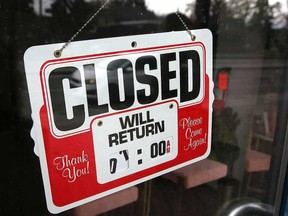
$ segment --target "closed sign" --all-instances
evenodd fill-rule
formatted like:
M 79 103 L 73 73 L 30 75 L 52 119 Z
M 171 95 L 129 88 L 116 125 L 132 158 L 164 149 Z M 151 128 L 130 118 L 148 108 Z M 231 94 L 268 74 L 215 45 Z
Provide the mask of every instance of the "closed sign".
M 25 53 L 25 67 L 34 124 L 33 130 L 40 159 L 48 207 L 52 213 L 57 213 L 102 197 L 206 158 L 210 153 L 212 103 L 214 98 L 212 92 L 212 36 L 209 30 L 195 30 L 196 40 L 192 41 L 186 31 L 73 42 L 63 52 L 62 58 L 55 58 L 53 54 L 62 44 L 55 44 L 31 47 Z

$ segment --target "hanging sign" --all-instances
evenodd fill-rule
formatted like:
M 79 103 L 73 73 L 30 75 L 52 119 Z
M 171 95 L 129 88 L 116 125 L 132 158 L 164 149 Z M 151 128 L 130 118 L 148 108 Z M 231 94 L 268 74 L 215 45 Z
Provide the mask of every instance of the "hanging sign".
M 212 36 L 209 30 L 192 30 L 196 38 L 194 42 L 186 31 L 123 37 L 73 42 L 66 47 L 59 59 L 54 56 L 54 51 L 60 49 L 63 44 L 55 44 L 31 47 L 26 52 L 24 57 L 25 67 L 34 124 L 33 131 L 40 160 L 48 208 L 53 213 L 58 213 L 132 186 L 203 159 L 209 155 L 211 140 L 211 121 L 213 96 L 212 69 Z

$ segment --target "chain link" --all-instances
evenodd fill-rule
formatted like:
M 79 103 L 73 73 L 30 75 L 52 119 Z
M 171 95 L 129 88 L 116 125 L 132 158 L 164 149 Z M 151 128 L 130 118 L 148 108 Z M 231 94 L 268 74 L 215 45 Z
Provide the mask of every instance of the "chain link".
M 195 41 L 196 40 L 196 36 L 191 33 L 193 32 L 191 32 L 186 24 L 179 14 L 178 12 L 175 12 L 177 16 L 183 25 L 187 32 L 190 36 L 192 41 Z
M 54 56 L 57 58 L 61 57 L 63 50 L 78 36 L 82 31 L 95 17 L 96 16 L 102 11 L 102 9 L 112 0 L 107 0 L 95 13 L 91 16 L 77 32 L 72 36 L 70 40 L 69 40 L 63 45 L 61 49 L 57 50 L 54 52 Z
M 60 49 L 55 51 L 54 54 L 55 57 L 57 58 L 61 57 L 63 50 L 79 35 L 82 31 L 95 17 L 96 16 L 100 13 L 103 9 L 111 0 L 107 0 L 95 13 L 91 16 L 77 32 L 63 45 Z M 178 12 L 175 12 L 177 16 L 183 25 L 187 32 L 190 36 L 192 41 L 194 41 L 196 40 L 196 36 L 192 34 L 188 27 L 184 21 L 181 17 Z

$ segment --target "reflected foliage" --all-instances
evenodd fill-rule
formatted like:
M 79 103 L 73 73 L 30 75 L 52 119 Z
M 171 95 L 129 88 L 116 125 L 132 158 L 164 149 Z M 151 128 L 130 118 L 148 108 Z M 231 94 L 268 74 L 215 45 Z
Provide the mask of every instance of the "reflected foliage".
M 83 0 L 56 0 L 51 7 L 51 12 L 52 16 L 51 21 L 51 28 L 54 34 L 53 33 L 54 40 L 62 41 L 66 41 L 70 39 L 92 15 L 92 11 L 89 5 Z M 100 7 L 100 3 L 97 2 L 91 6 L 94 8 Z M 93 27 L 89 24 L 85 30 L 89 32 L 89 31 Z M 97 25 L 97 20 L 95 21 Z
M 23 63 L 23 56 L 26 49 L 30 46 L 68 41 L 79 29 L 103 4 L 106 0 L 54 0 L 48 17 L 36 12 L 34 8 L 36 1 L 30 0 L 0 0 L 0 62 L 1 66 L 0 93 L 0 132 L 6 136 L 2 141 L 4 148 L 5 155 L 10 155 L 10 160 L 5 161 L 8 169 L 2 172 L 8 175 L 1 180 L 5 180 L 5 190 L 2 194 L 6 198 L 0 208 L 0 215 L 29 215 L 34 214 L 39 215 L 49 215 L 46 209 L 44 195 L 42 190 L 40 170 L 35 174 L 35 170 L 39 169 L 38 160 L 34 155 L 32 141 L 29 134 L 31 126 L 31 114 Z M 183 18 L 190 29 L 203 28 L 210 28 L 213 34 L 215 56 L 221 60 L 221 56 L 237 58 L 239 56 L 247 58 L 254 57 L 262 59 L 269 58 L 279 59 L 288 57 L 288 16 L 280 11 L 280 4 L 269 5 L 267 0 L 230 0 L 228 4 L 226 0 L 192 0 L 187 6 L 187 11 L 192 15 Z M 183 25 L 175 21 L 175 15 L 159 16 L 148 10 L 145 0 L 112 0 L 91 22 L 77 37 L 76 40 L 83 40 L 104 37 L 114 37 L 122 35 L 146 34 L 161 31 L 183 30 Z M 239 123 L 237 115 L 228 109 L 226 114 L 222 113 L 217 114 L 221 121 L 215 120 L 214 140 L 223 143 L 218 159 L 224 161 L 232 161 L 238 154 L 228 154 L 236 144 L 235 131 Z M 271 77 L 267 82 L 272 89 Z M 266 86 L 263 89 L 275 92 Z M 229 174 L 231 174 L 233 167 L 229 167 Z M 192 208 L 191 199 L 187 205 Z M 234 125 L 230 126 L 229 117 Z M 225 154 L 227 158 L 219 158 Z M 170 209 L 170 205 L 165 206 L 170 210 Z M 197 196 L 194 200 L 199 201 Z M 275 76 L 275 72 L 270 76 Z M 282 21 L 286 19 L 286 23 Z
M 240 123 L 240 120 L 237 113 L 230 107 L 227 107 L 223 109 L 224 110 L 214 112 L 213 125 L 214 128 L 213 133 L 213 139 L 214 141 L 224 143 L 224 144 L 237 145 L 236 130 Z
M 5 0 L 7 1 L 1 1 L 0 4 L 0 12 L 8 12 L 12 13 L 19 12 L 34 13 L 33 6 L 33 0 L 15 0 L 11 1 Z
M 199 1 L 187 5 L 187 12 L 191 14 L 190 18 L 192 22 L 197 23 L 197 27 L 208 27 L 213 32 L 214 38 L 214 51 L 223 55 L 228 55 L 232 54 L 236 55 L 243 54 L 256 56 L 285 57 L 285 48 L 287 51 L 288 39 L 287 31 L 288 27 L 287 14 L 283 14 L 280 3 L 269 5 L 268 0 L 231 0 L 228 2 L 224 0 L 211 0 Z M 203 5 L 209 6 L 209 12 L 203 9 Z M 218 36 L 221 31 L 221 37 L 219 42 L 218 40 Z M 220 47 L 218 43 L 222 44 Z

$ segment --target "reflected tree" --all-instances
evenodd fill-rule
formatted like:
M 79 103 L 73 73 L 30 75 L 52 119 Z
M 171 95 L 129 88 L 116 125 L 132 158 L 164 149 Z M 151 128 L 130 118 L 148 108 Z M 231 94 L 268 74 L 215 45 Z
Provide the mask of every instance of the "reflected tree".
M 276 31 L 273 27 L 274 18 L 280 14 L 279 9 L 280 8 L 279 3 L 273 5 L 269 4 L 268 0 L 205 0 L 206 1 L 199 0 L 195 2 L 187 5 L 187 12 L 190 12 L 191 16 L 190 17 L 196 28 L 203 28 L 208 27 L 213 32 L 214 38 L 214 51 L 217 49 L 219 28 L 221 31 L 221 40 L 225 42 L 225 46 L 221 46 L 218 53 L 228 53 L 235 52 L 240 53 L 252 51 L 254 52 L 262 50 L 262 54 L 264 50 L 275 50 L 275 35 L 272 33 Z M 283 38 L 284 29 L 281 29 L 281 34 Z M 281 44 L 282 40 L 277 39 L 277 43 Z M 285 47 L 286 41 L 280 47 Z
M 53 29 L 53 37 L 57 42 L 61 41 L 62 42 L 70 39 L 83 25 L 93 14 L 95 11 L 92 10 L 100 7 L 101 2 L 97 1 L 94 3 L 88 3 L 83 0 L 56 0 L 51 6 L 51 11 L 52 16 L 51 21 L 51 29 Z M 82 35 L 88 34 L 92 27 L 93 26 L 89 25 L 84 29 L 86 31 L 79 35 L 80 39 Z M 93 22 L 97 22 L 96 18 Z
M 197 19 L 197 21 L 199 28 L 204 28 L 208 27 L 209 20 L 210 14 L 210 10 L 211 0 L 196 0 L 195 9 L 195 16 Z
M 207 28 L 210 20 L 210 12 L 211 4 L 213 1 L 211 2 L 211 0 L 196 0 L 196 2 L 192 2 L 188 4 L 187 5 L 186 12 L 189 13 L 190 13 L 190 18 L 193 23 L 193 28 Z
M 107 1 L 104 0 L 96 1 L 74 0 L 56 0 L 52 5 L 51 13 L 52 15 L 52 23 L 51 27 L 54 33 L 54 37 L 58 41 L 63 41 L 67 40 L 74 35 L 93 14 Z M 118 36 L 116 32 L 111 32 L 112 35 L 110 35 L 107 33 L 98 34 L 100 28 L 101 29 L 106 28 L 122 21 L 129 21 L 140 20 L 144 18 L 150 19 L 156 17 L 153 13 L 148 11 L 144 0 L 114 0 L 109 2 L 109 3 L 90 23 L 86 26 L 84 31 L 78 36 L 76 40 L 101 37 L 106 36 Z
M 109 3 L 109 7 L 107 7 L 106 11 L 102 15 L 104 19 L 103 24 L 105 20 L 105 25 L 100 26 L 98 34 L 99 37 L 110 37 L 130 35 L 142 34 L 154 32 L 160 28 L 157 25 L 158 19 L 154 13 L 148 10 L 144 0 L 114 0 Z
M 152 11 L 148 11 L 146 4 L 144 0 L 115 0 L 117 1 L 113 1 L 110 3 L 111 7 L 109 8 L 109 12 L 113 18 L 115 23 L 119 22 L 120 21 L 134 21 L 146 19 L 155 19 L 155 15 Z
M 146 7 L 145 1 L 143 0 L 117 0 L 113 2 L 115 2 L 115 6 L 116 5 L 135 7 Z
M 253 34 L 256 31 L 258 31 L 258 35 L 261 34 L 262 36 L 262 44 L 254 44 L 254 47 L 259 46 L 257 47 L 261 47 L 265 49 L 269 49 L 270 45 L 271 34 L 272 26 L 273 15 L 272 12 L 273 6 L 269 6 L 268 0 L 259 0 L 255 2 L 255 9 L 248 23 L 248 27 L 249 31 Z M 255 38 L 254 41 L 256 42 L 260 42 L 259 38 Z
M 34 13 L 33 6 L 33 0 L 15 0 L 11 1 L 5 0 L 7 1 L 1 1 L 0 4 L 0 11 L 1 13 L 6 12 L 10 12 L 12 13 L 19 12 Z

